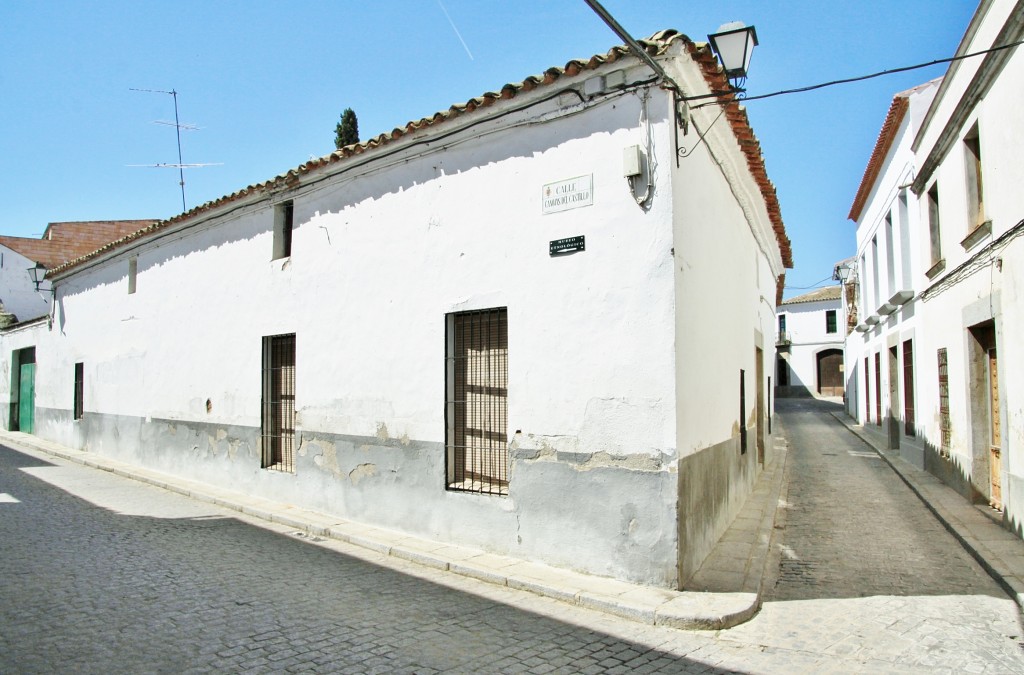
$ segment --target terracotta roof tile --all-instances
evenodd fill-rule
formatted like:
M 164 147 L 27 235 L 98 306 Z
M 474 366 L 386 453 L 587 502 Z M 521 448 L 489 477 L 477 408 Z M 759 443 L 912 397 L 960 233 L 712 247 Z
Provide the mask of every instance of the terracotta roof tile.
M 816 289 L 807 293 L 791 298 L 780 303 L 781 306 L 796 304 L 835 300 L 839 300 L 841 296 L 841 286 L 837 285 Z
M 629 55 L 629 47 L 621 45 L 585 60 L 571 60 L 562 67 L 550 67 L 540 76 L 530 76 L 518 83 L 507 83 L 500 89 L 500 93 L 490 92 L 422 118 L 357 144 L 346 146 L 322 157 L 313 159 L 287 172 L 262 183 L 250 185 L 237 191 L 193 208 L 188 211 L 125 236 L 98 249 L 53 269 L 50 273 L 60 273 L 153 232 L 195 217 L 255 193 L 261 193 L 296 184 L 300 176 L 315 170 L 373 150 L 421 130 L 443 124 L 474 111 L 477 107 L 488 107 L 498 100 L 512 99 L 521 92 L 525 93 L 588 70 L 595 70 Z M 786 235 L 774 185 L 768 179 L 759 145 L 754 137 L 745 111 L 735 99 L 726 103 L 729 122 L 736 136 L 755 141 L 740 145 L 755 180 L 761 190 L 776 237 L 785 267 L 793 268 L 791 245 Z M 711 50 L 706 44 L 697 45 L 684 35 L 672 29 L 658 32 L 645 40 L 638 41 L 648 54 L 655 56 L 662 54 L 677 40 L 681 41 L 691 58 L 700 66 L 705 80 L 713 91 L 728 89 L 728 81 Z
M 859 218 L 894 140 L 896 134 L 909 107 L 909 98 L 904 94 L 897 94 L 893 99 L 860 183 L 855 199 L 848 215 L 849 220 L 856 222 Z
M 118 240 L 131 233 L 152 225 L 158 221 L 152 219 L 146 220 L 80 221 L 49 223 L 41 239 L 6 236 L 0 236 L 0 243 L 14 250 L 29 259 L 51 269 L 86 255 L 113 241 Z

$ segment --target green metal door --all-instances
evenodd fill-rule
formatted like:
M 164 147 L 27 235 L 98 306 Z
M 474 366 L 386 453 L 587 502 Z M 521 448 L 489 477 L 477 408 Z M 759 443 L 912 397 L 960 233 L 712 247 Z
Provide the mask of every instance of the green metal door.
M 34 377 L 35 363 L 27 363 L 20 366 L 19 423 L 19 430 L 26 433 L 33 433 L 34 429 Z

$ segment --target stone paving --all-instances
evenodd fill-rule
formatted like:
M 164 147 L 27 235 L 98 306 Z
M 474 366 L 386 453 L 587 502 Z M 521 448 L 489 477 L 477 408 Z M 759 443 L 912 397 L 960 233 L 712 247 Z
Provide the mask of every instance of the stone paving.
M 871 481 L 884 475 L 863 452 L 867 449 L 825 411 L 779 401 L 779 422 L 790 437 L 790 486 L 772 568 L 781 571 L 766 582 L 767 602 L 752 621 L 725 631 L 685 631 L 639 623 L 520 590 L 482 582 L 266 521 L 33 451 L 0 450 L 0 672 L 402 672 L 630 673 L 635 672 L 994 672 L 1023 672 L 1020 617 L 1015 604 L 966 558 L 957 542 L 929 531 L 922 506 L 876 489 Z M 822 528 L 800 511 L 812 503 L 825 511 L 835 502 L 872 515 L 823 514 L 837 529 Z M 927 535 L 910 540 L 915 562 L 907 572 L 898 551 L 907 532 L 923 529 Z M 827 468 L 840 461 L 853 463 L 838 472 Z M 963 576 L 947 581 L 947 566 Z M 857 537 L 844 532 L 847 517 Z
M 985 595 L 1004 598 L 1006 594 L 950 535 L 874 449 L 820 413 L 828 404 L 812 399 L 779 400 L 783 428 L 792 446 L 780 580 L 766 592 L 765 600 L 784 600 L 879 596 Z

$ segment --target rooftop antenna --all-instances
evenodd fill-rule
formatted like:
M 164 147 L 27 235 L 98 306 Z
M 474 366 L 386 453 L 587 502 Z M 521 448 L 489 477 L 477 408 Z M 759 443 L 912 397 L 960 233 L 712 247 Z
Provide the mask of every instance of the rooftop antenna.
M 198 130 L 199 127 L 189 124 L 180 124 L 179 117 L 176 90 L 159 90 L 135 88 L 130 88 L 131 91 L 168 94 L 173 97 L 175 114 L 174 122 L 158 120 L 153 123 L 175 127 L 176 131 L 178 156 L 178 163 L 162 163 L 143 165 L 127 165 L 134 167 L 173 168 L 179 168 L 179 183 L 181 190 L 183 212 L 187 210 L 185 198 L 185 184 L 183 172 L 183 168 L 193 168 L 220 164 L 203 163 L 185 164 L 182 159 L 181 142 L 181 130 Z

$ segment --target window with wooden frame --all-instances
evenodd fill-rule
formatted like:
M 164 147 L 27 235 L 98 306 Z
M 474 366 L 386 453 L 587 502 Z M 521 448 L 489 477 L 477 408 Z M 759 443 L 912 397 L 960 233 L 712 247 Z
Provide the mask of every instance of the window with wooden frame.
M 942 259 L 941 235 L 939 203 L 939 194 L 937 184 L 933 184 L 929 189 L 927 193 L 928 221 L 929 226 L 930 248 L 930 262 L 933 267 L 939 263 Z
M 968 133 L 963 140 L 966 180 L 968 209 L 968 234 L 985 222 L 985 216 L 982 171 L 982 162 L 979 131 L 976 123 Z
M 445 410 L 446 432 L 446 487 L 450 490 L 499 495 L 508 495 L 508 330 L 507 307 L 446 314 L 446 403 Z
M 262 451 L 261 468 L 294 473 L 295 419 L 295 397 L 296 389 L 295 374 L 296 346 L 295 333 L 263 337 L 262 362 Z
M 274 219 L 273 260 L 290 257 L 292 252 L 292 244 L 294 205 L 292 201 L 287 201 L 275 206 Z
M 82 418 L 84 414 L 84 364 L 80 362 L 75 364 L 74 369 L 74 387 L 73 410 L 73 419 L 78 420 Z
M 912 437 L 916 436 L 915 427 L 915 409 L 914 366 L 913 347 L 912 340 L 907 340 L 903 342 L 903 368 L 904 390 L 904 412 L 905 436 Z
M 826 320 L 826 333 L 833 334 L 837 332 L 837 310 L 826 310 L 825 316 Z
M 128 262 L 128 272 L 127 276 L 128 282 L 128 294 L 132 294 L 136 293 L 137 285 L 137 275 L 138 261 L 137 257 L 131 257 Z

